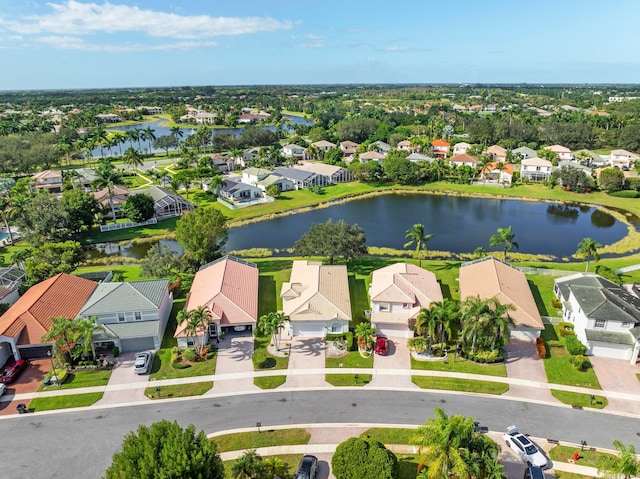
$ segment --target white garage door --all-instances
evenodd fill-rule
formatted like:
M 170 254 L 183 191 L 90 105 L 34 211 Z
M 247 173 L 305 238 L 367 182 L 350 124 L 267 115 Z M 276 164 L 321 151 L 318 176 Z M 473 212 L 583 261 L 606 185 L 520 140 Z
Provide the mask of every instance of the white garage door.
M 591 343 L 591 354 L 595 356 L 609 358 L 626 360 L 630 359 L 632 351 L 630 346 L 626 347 L 618 346 L 618 347 L 611 345 L 606 345 L 602 343 Z
M 389 323 L 377 322 L 375 326 L 377 330 L 376 334 L 385 336 L 393 338 L 412 338 L 414 335 L 413 331 L 409 330 L 406 325 L 393 324 Z
M 325 337 L 325 322 L 292 322 L 293 336 L 318 337 Z

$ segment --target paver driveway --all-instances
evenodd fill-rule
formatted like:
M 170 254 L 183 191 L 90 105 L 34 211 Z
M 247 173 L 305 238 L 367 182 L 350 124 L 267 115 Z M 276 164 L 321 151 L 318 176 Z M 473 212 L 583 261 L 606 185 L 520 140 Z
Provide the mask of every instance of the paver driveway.
M 323 369 L 325 366 L 325 357 L 326 343 L 324 338 L 316 337 L 297 337 L 292 339 L 290 350 L 289 369 L 292 373 L 287 379 L 284 387 L 317 387 L 328 386 L 325 380 L 323 374 L 306 374 L 304 370 Z
M 249 330 L 244 332 L 234 332 L 227 334 L 223 340 L 218 344 L 218 354 L 215 375 L 253 373 L 252 355 L 254 350 L 254 342 L 252 334 Z M 257 388 L 253 383 L 253 378 L 249 377 L 247 378 L 238 378 L 230 380 L 218 380 L 214 382 L 214 386 L 210 392 L 214 394 L 254 390 Z
M 546 383 L 547 379 L 543 361 L 538 355 L 537 349 L 535 343 L 531 341 L 511 340 L 505 349 L 505 361 L 508 378 L 521 379 Z M 504 395 L 518 397 L 550 402 L 557 402 L 548 389 L 517 385 L 511 385 L 509 391 Z
M 135 352 L 122 353 L 118 358 L 115 358 L 116 362 L 109 380 L 108 386 L 114 386 L 114 389 L 105 392 L 101 400 L 96 403 L 98 405 L 113 404 L 145 400 L 149 400 L 144 393 L 145 388 L 148 386 L 149 378 L 148 374 L 139 375 L 134 372 Z M 131 384 L 136 382 L 141 386 L 134 389 L 123 388 L 119 390 L 117 386 L 122 386 Z
M 7 385 L 7 389 L 3 399 L 7 399 L 11 396 L 18 394 L 31 393 L 37 390 L 51 366 L 51 361 L 48 359 L 39 359 L 37 360 L 30 360 L 27 367 L 13 383 Z M 20 403 L 26 403 L 29 401 L 20 400 L 15 401 L 4 401 L 0 402 L 0 415 L 17 414 L 16 406 Z
M 640 398 L 640 381 L 635 374 L 640 374 L 640 368 L 637 364 L 632 366 L 628 361 L 593 356 L 589 358 L 603 390 L 616 391 L 631 394 L 635 394 Z M 612 398 L 608 398 L 609 405 L 606 409 L 635 414 L 640 414 L 640 401 L 630 401 L 622 399 Z
M 397 374 L 398 370 L 410 371 L 411 367 L 410 353 L 407 347 L 407 339 L 401 338 L 388 338 L 388 354 L 384 356 L 376 354 L 374 358 L 374 368 L 379 373 L 373 376 L 371 383 L 367 386 L 376 387 L 389 387 L 412 388 L 417 388 L 417 386 L 411 382 L 411 378 L 410 374 Z

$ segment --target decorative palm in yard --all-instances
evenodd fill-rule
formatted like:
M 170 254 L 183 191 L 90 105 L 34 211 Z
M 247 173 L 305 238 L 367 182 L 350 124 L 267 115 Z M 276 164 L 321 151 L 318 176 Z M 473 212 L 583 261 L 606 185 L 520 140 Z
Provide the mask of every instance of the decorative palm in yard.
M 589 271 L 590 258 L 593 257 L 596 262 L 601 258 L 598 252 L 598 249 L 604 246 L 591 238 L 587 237 L 582 240 L 578 245 L 578 249 L 576 252 L 576 256 L 580 257 L 584 257 L 586 260 L 586 265 L 585 272 Z
M 280 349 L 278 344 L 279 334 L 285 322 L 289 320 L 288 316 L 281 312 L 271 312 L 260 317 L 257 324 L 257 328 L 260 333 L 266 335 L 271 335 L 274 346 L 278 350 Z
M 490 237 L 490 246 L 502 246 L 504 254 L 504 261 L 507 261 L 507 253 L 511 251 L 514 248 L 519 249 L 518 243 L 514 241 L 515 235 L 512 231 L 512 226 L 508 226 L 507 228 L 498 228 L 496 234 Z
M 197 308 L 189 311 L 184 310 L 180 310 L 177 315 L 177 321 L 179 325 L 186 321 L 186 331 L 189 336 L 194 339 L 194 349 L 197 355 L 201 355 L 204 349 L 204 342 L 196 340 L 198 332 L 202 332 L 206 333 L 212 318 L 211 312 L 207 306 L 201 306 Z
M 413 227 L 406 231 L 405 238 L 409 240 L 404 245 L 405 248 L 415 245 L 419 261 L 419 265 L 421 268 L 422 250 L 427 251 L 427 245 L 428 241 L 432 239 L 434 235 L 432 234 L 425 234 L 424 225 L 422 224 L 414 224 Z
M 503 305 L 495 298 L 485 300 L 477 296 L 468 298 L 464 301 L 461 307 L 461 317 L 462 327 L 460 336 L 466 346 L 470 343 L 472 353 L 476 352 L 477 343 L 480 342 L 483 348 L 488 348 L 492 352 L 496 347 L 496 345 L 504 345 L 509 336 L 509 327 L 513 326 L 513 321 L 507 313 L 515 309 L 513 305 L 509 304 Z
M 619 479 L 628 479 L 640 476 L 640 462 L 636 454 L 635 447 L 631 444 L 625 445 L 621 442 L 617 440 L 612 443 L 619 454 L 615 457 L 603 456 L 599 457 L 598 464 L 598 472 L 606 478 Z
M 355 335 L 357 339 L 359 350 L 364 351 L 369 351 L 373 344 L 373 337 L 376 333 L 376 329 L 367 321 L 363 321 L 358 324 L 355 329 Z

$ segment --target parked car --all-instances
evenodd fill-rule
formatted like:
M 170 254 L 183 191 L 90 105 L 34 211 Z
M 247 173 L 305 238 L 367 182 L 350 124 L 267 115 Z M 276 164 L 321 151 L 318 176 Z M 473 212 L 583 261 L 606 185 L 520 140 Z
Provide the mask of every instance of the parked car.
M 545 479 L 544 473 L 542 469 L 539 467 L 531 465 L 532 466 L 528 466 L 525 470 L 523 479 Z
M 9 366 L 5 367 L 5 369 L 0 377 L 0 383 L 12 383 L 20 374 L 27 366 L 27 360 L 21 359 Z
M 6 391 L 6 385 L 4 383 L 0 383 L 0 398 Z
M 512 449 L 525 463 L 545 469 L 548 465 L 548 460 L 533 442 L 526 436 L 518 431 L 517 427 L 514 425 L 507 428 L 507 430 L 503 435 L 506 445 Z
M 388 341 L 387 337 L 383 336 L 377 336 L 376 339 L 375 344 L 375 348 L 374 350 L 376 354 L 385 355 L 387 354 L 388 350 Z
M 294 479 L 315 479 L 317 475 L 318 461 L 316 457 L 312 455 L 305 455 L 301 460 L 296 471 L 294 475 Z
M 135 359 L 134 368 L 134 372 L 137 374 L 145 374 L 150 370 L 153 358 L 153 354 L 149 351 L 145 351 L 137 354 Z

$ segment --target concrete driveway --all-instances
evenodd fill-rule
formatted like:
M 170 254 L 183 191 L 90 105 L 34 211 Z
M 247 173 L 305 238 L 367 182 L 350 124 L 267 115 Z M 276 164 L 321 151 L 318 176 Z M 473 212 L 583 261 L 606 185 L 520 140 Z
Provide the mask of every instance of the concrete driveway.
M 234 332 L 226 334 L 224 339 L 218 345 L 218 354 L 215 375 L 253 373 L 252 355 L 254 350 L 253 334 L 249 331 L 244 332 Z M 224 393 L 255 390 L 257 388 L 253 383 L 253 378 L 249 377 L 215 381 L 211 393 Z
M 37 391 L 45 376 L 51 367 L 51 363 L 50 359 L 40 359 L 36 360 L 30 360 L 27 367 L 13 383 L 7 385 L 7 389 L 2 399 L 8 399 L 9 397 L 17 394 L 30 393 Z M 22 401 L 7 401 L 0 402 L 0 415 L 18 414 L 16 408 L 19 403 L 24 403 L 28 405 L 28 401 L 20 400 Z
M 328 386 L 325 380 L 323 374 L 306 374 L 304 370 L 324 369 L 325 365 L 325 357 L 326 343 L 324 338 L 316 337 L 296 337 L 291 340 L 289 364 L 289 369 L 292 373 L 287 379 L 284 387 L 317 387 Z
M 411 382 L 411 376 L 408 374 L 398 374 L 397 371 L 402 370 L 409 371 L 411 368 L 410 353 L 407 346 L 407 339 L 403 338 L 388 338 L 388 351 L 386 356 L 374 354 L 374 368 L 378 371 L 368 386 L 377 387 L 403 387 L 401 388 L 413 387 L 417 388 L 417 386 Z
M 603 390 L 622 392 L 630 394 L 634 394 L 640 397 L 640 381 L 635 374 L 640 374 L 640 368 L 637 364 L 632 366 L 628 361 L 591 356 L 589 358 L 592 364 L 597 377 Z M 608 398 L 609 402 L 607 409 L 634 414 L 640 414 L 640 402 L 614 398 Z
M 505 348 L 505 361 L 508 378 L 528 380 L 546 383 L 547 379 L 544 367 L 543 360 L 539 357 L 535 343 L 531 341 L 511 340 Z M 505 396 L 517 397 L 552 402 L 557 402 L 548 389 L 537 388 L 519 385 L 511 385 Z
M 115 359 L 116 362 L 107 386 L 116 386 L 113 390 L 105 392 L 102 399 L 95 404 L 99 405 L 113 404 L 148 400 L 144 393 L 145 388 L 149 386 L 149 373 L 139 375 L 134 372 L 135 352 L 123 353 Z M 135 383 L 139 383 L 141 387 L 133 389 L 117 389 L 121 385 L 128 385 Z

